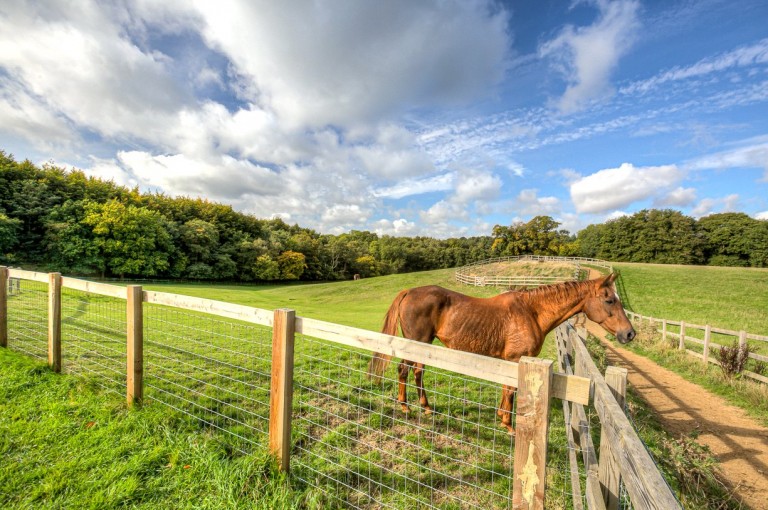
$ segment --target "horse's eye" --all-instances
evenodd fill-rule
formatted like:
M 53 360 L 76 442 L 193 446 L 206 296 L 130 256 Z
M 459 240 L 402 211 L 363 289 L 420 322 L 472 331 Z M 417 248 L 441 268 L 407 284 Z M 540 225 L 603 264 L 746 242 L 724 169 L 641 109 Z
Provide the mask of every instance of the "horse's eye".
M 613 299 L 607 299 L 605 302 L 606 304 L 610 306 L 614 305 L 616 301 Z

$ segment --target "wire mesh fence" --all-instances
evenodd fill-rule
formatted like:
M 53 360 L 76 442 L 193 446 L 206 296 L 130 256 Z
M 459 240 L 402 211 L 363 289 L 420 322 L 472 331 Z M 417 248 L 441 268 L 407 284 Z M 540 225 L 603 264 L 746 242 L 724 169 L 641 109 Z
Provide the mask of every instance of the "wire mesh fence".
M 63 342 L 62 349 L 62 370 L 71 373 L 94 375 L 93 380 L 108 390 L 123 394 L 125 390 L 126 350 L 126 308 L 124 300 L 71 289 L 62 289 L 61 304 L 61 326 Z
M 426 368 L 423 382 L 433 411 L 427 415 L 419 406 L 414 386 L 409 384 L 410 410 L 406 414 L 397 400 L 397 370 L 391 367 L 380 385 L 371 384 L 366 375 L 371 353 L 341 346 L 301 335 L 296 342 L 294 386 L 294 409 L 292 473 L 311 489 L 309 499 L 313 508 L 444 508 L 495 509 L 512 508 L 513 465 L 515 440 L 501 425 L 497 412 L 502 389 L 496 384 L 438 369 Z M 554 444 L 564 437 L 564 424 L 558 424 L 558 417 L 552 418 L 549 453 L 547 502 L 554 508 L 573 508 L 566 443 Z
M 160 305 L 144 304 L 144 320 L 145 400 L 163 404 L 196 419 L 204 426 L 224 432 L 230 437 L 235 448 L 247 454 L 254 443 L 264 446 L 269 418 L 271 332 L 269 328 L 195 312 L 189 312 Z
M 500 509 L 513 507 L 515 440 L 501 425 L 497 412 L 502 388 L 496 383 L 427 366 L 423 383 L 433 411 L 427 414 L 419 407 L 415 386 L 409 384 L 410 410 L 405 413 L 397 399 L 397 368 L 391 366 L 380 384 L 373 384 L 366 375 L 372 352 L 304 335 L 296 335 L 293 372 L 293 425 L 291 429 L 291 462 L 295 483 L 305 491 L 307 508 L 443 508 Z M 198 421 L 201 427 L 228 437 L 234 453 L 247 454 L 266 445 L 270 423 L 270 387 L 272 376 L 272 328 L 207 313 L 151 303 L 143 303 L 144 402 L 167 406 Z M 69 288 L 62 291 L 62 348 L 64 370 L 89 375 L 113 391 L 125 390 L 127 317 L 125 300 Z M 569 438 L 571 417 L 562 401 L 553 398 L 550 408 L 545 478 L 547 508 L 589 508 L 587 473 L 595 467 L 586 460 L 578 441 Z M 39 358 L 47 358 L 47 284 L 24 280 L 7 294 L 9 347 Z M 586 427 L 580 430 L 600 445 L 600 422 L 593 407 L 586 406 Z M 622 489 L 620 509 L 633 507 L 626 490 Z
M 24 353 L 32 357 L 43 360 L 47 359 L 48 323 L 48 284 L 35 281 L 14 278 L 9 280 L 7 299 L 8 316 L 13 318 L 8 321 L 8 336 L 14 340 L 8 344 L 10 348 Z

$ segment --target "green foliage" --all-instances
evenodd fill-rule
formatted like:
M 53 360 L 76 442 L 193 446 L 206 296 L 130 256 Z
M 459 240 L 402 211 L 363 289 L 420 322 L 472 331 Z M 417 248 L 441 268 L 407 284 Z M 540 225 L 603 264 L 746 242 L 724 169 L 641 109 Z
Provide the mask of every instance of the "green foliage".
M 49 268 L 71 274 L 251 281 L 295 280 L 320 281 L 351 279 L 356 274 L 371 276 L 456 267 L 495 256 L 522 255 L 527 254 L 594 257 L 615 261 L 623 261 L 768 267 L 768 222 L 733 213 L 710 216 L 697 221 L 673 210 L 647 210 L 598 225 L 590 225 L 575 236 L 559 228 L 561 223 L 548 216 L 536 216 L 527 222 L 495 226 L 491 235 L 440 240 L 427 237 L 397 237 L 356 230 L 334 237 L 276 219 L 261 219 L 234 211 L 232 207 L 198 198 L 170 197 L 161 193 L 144 193 L 90 177 L 77 170 L 68 171 L 48 164 L 40 168 L 28 161 L 18 162 L 0 149 L 0 256 L 19 265 Z
M 170 269 L 169 257 L 173 251 L 168 221 L 158 212 L 121 203 L 115 200 L 102 204 L 90 202 L 86 204 L 85 216 L 81 223 L 92 228 L 94 244 L 98 249 L 110 271 L 121 276 L 126 275 L 141 275 L 152 276 Z
M 556 230 L 561 224 L 548 216 L 537 216 L 526 223 L 518 222 L 508 227 L 496 225 L 493 230 L 493 240 L 492 251 L 495 256 L 514 256 L 530 254 L 561 256 L 575 252 L 575 247 L 569 233 L 564 230 Z
M 23 223 L 19 220 L 14 218 L 10 218 L 6 215 L 0 212 L 0 256 L 9 252 L 18 244 L 18 233 Z
M 716 214 L 696 220 L 674 210 L 644 210 L 630 216 L 626 216 L 597 225 L 590 225 L 578 234 L 580 255 L 615 261 L 674 264 L 701 264 L 752 267 L 768 267 L 768 221 L 754 219 L 742 213 L 728 213 Z

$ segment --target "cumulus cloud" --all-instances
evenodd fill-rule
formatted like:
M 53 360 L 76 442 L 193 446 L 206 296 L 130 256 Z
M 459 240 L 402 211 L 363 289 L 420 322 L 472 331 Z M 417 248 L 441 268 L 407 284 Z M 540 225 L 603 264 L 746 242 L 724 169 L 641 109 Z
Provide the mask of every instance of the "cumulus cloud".
M 527 189 L 521 191 L 516 198 L 514 207 L 517 213 L 522 215 L 529 216 L 546 215 L 551 216 L 559 213 L 561 204 L 559 199 L 553 196 L 543 197 L 538 197 L 538 190 L 534 189 Z
M 724 197 L 718 198 L 706 198 L 702 200 L 693 209 L 691 214 L 695 217 L 701 217 L 720 212 L 732 212 L 737 211 L 740 198 L 738 194 L 731 194 Z
M 255 86 L 246 99 L 267 106 L 288 123 L 297 126 L 348 125 L 380 118 L 415 106 L 457 104 L 484 94 L 502 79 L 508 57 L 506 25 L 507 13 L 502 9 L 492 9 L 483 2 L 410 2 L 406 0 L 371 3 L 351 3 L 339 10 L 327 2 L 300 1 L 296 2 L 241 2 L 230 0 L 216 3 L 199 2 L 195 5 L 204 22 L 203 34 L 208 44 L 227 55 L 239 72 Z
M 764 212 L 759 212 L 754 215 L 755 219 L 762 220 L 768 220 L 768 211 L 762 211 Z
M 683 172 L 675 165 L 643 167 L 636 167 L 628 162 L 617 168 L 604 169 L 573 182 L 570 187 L 570 195 L 575 207 L 578 212 L 592 213 L 601 213 L 625 207 L 634 202 L 654 197 L 660 192 L 676 185 L 684 176 Z
M 691 205 L 696 200 L 696 189 L 690 188 L 677 187 L 669 192 L 665 195 L 654 200 L 654 207 L 662 207 L 676 206 L 683 207 Z
M 610 74 L 618 64 L 619 60 L 632 45 L 639 27 L 638 13 L 639 3 L 633 0 L 621 0 L 615 1 L 597 0 L 593 2 L 599 11 L 599 17 L 593 25 L 582 27 L 566 26 L 555 38 L 544 43 L 539 49 L 540 56 L 552 58 L 556 69 L 564 75 L 568 85 L 563 95 L 557 102 L 558 108 L 565 113 L 570 113 L 584 109 L 593 101 L 603 97 L 612 91 L 609 82 Z
M 497 197 L 502 186 L 502 181 L 499 176 L 490 171 L 476 170 L 467 170 L 469 171 L 457 172 L 455 179 L 455 194 L 453 198 L 457 203 L 464 204 L 468 203 L 474 200 L 492 200 Z

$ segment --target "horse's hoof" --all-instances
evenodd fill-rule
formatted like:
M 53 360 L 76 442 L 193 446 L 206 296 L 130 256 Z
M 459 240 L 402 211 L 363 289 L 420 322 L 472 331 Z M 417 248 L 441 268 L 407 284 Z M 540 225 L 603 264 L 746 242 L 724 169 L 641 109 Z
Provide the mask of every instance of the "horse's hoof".
M 515 437 L 515 429 L 510 425 L 503 423 L 502 422 L 501 427 L 506 428 L 510 436 Z
M 424 407 L 423 410 L 425 415 L 431 415 L 433 411 L 432 410 L 430 407 Z
M 409 406 L 405 404 L 401 404 L 401 408 L 402 412 L 407 414 L 408 412 L 409 414 L 410 410 Z

